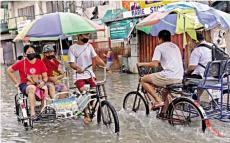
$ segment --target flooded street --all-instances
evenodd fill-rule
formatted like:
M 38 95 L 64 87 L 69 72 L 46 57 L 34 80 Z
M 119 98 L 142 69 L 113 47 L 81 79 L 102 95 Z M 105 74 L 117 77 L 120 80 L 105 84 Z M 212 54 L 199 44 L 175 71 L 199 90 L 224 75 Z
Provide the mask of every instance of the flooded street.
M 206 142 L 213 143 L 230 143 L 230 123 L 225 123 L 217 121 L 211 121 L 215 129 L 217 129 L 223 133 L 225 137 L 224 138 L 216 137 L 209 131 L 202 133 L 188 127 L 174 127 L 168 124 L 168 122 L 157 119 L 155 113 L 153 112 L 147 117 L 144 112 L 142 113 L 128 113 L 122 109 L 122 104 L 125 94 L 136 89 L 138 81 L 138 75 L 134 74 L 129 74 L 114 72 L 111 76 L 107 75 L 106 90 L 108 95 L 108 99 L 115 107 L 119 117 L 120 123 L 120 135 L 118 136 L 110 133 L 106 127 L 102 125 L 98 125 L 95 119 L 93 121 L 91 125 L 84 125 L 82 118 L 76 119 L 59 120 L 54 123 L 40 124 L 35 124 L 33 130 L 25 131 L 23 126 L 17 120 L 14 110 L 14 96 L 17 91 L 13 85 L 13 84 L 6 75 L 6 67 L 1 65 L 1 142 L 14 143 L 18 142 L 23 143 L 23 142 L 36 143 L 46 142 L 53 143 L 125 143 L 189 143 L 202 143 Z

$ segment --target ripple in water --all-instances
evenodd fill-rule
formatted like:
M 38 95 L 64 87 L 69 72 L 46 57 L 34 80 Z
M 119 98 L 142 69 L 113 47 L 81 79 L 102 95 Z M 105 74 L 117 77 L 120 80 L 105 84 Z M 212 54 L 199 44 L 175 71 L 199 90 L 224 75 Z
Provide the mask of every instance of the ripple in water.
M 54 123 L 36 124 L 32 130 L 25 131 L 21 124 L 18 123 L 14 112 L 14 95 L 17 91 L 13 86 L 13 84 L 6 75 L 6 68 L 4 65 L 1 69 L 1 91 L 2 95 L 0 100 L 1 104 L 1 142 L 14 143 L 39 143 L 43 142 L 56 143 L 61 143 L 66 142 L 71 143 L 105 143 L 144 143 L 163 143 L 202 143 L 206 142 L 213 143 L 230 143 L 230 124 L 216 121 L 212 121 L 214 128 L 220 130 L 226 137 L 221 138 L 214 136 L 209 132 L 203 133 L 198 132 L 188 127 L 173 127 L 167 123 L 169 122 L 156 119 L 156 114 L 153 112 L 147 117 L 144 112 L 130 113 L 122 109 L 122 104 L 125 94 L 136 89 L 138 81 L 138 76 L 134 74 L 122 74 L 114 72 L 112 76 L 108 76 L 107 81 L 105 86 L 109 101 L 114 105 L 118 113 L 120 121 L 120 137 L 110 133 L 106 127 L 102 125 L 98 125 L 95 119 L 93 121 L 91 125 L 84 125 L 82 118 L 77 119 L 59 120 Z M 97 72 L 100 76 L 103 75 L 99 72 Z

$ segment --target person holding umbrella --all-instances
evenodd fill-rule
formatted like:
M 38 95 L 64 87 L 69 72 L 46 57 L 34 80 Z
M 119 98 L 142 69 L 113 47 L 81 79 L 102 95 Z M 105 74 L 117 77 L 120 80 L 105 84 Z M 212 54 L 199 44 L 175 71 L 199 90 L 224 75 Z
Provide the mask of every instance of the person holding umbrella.
M 68 53 L 68 58 L 69 64 L 72 69 L 76 71 L 76 80 L 75 84 L 78 89 L 82 92 L 86 90 L 84 86 L 86 84 L 90 84 L 90 88 L 96 88 L 95 75 L 92 68 L 92 61 L 95 60 L 97 64 L 101 66 L 106 67 L 106 65 L 102 59 L 98 56 L 93 47 L 88 41 L 89 41 L 89 38 L 90 34 L 88 33 L 84 34 L 81 34 L 77 36 L 78 38 L 77 42 L 70 46 Z M 91 119 L 87 113 L 87 109 L 84 110 L 85 114 L 84 123 L 87 124 L 91 122 Z M 85 68 L 87 68 L 88 66 L 88 69 L 87 69 L 90 73 L 91 74 L 85 73 L 84 72 Z

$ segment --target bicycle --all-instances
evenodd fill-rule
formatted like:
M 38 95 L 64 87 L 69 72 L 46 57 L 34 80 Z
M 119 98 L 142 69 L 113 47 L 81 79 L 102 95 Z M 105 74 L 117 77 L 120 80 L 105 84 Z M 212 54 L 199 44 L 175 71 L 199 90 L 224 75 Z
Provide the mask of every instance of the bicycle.
M 21 122 L 27 131 L 28 129 L 28 128 L 31 123 L 30 117 L 29 119 L 28 116 L 28 108 L 25 108 L 28 106 L 27 99 L 24 94 L 20 93 L 20 91 L 18 88 L 18 92 L 15 96 L 15 113 L 17 117 L 18 122 Z
M 19 88 L 18 90 L 18 92 L 15 96 L 15 113 L 17 117 L 17 121 L 22 123 L 25 128 L 25 130 L 27 130 L 31 127 L 32 129 L 33 127 L 34 122 L 54 122 L 54 121 L 56 118 L 56 111 L 52 108 L 48 106 L 45 107 L 43 112 L 40 112 L 40 106 L 35 106 L 35 111 L 38 116 L 36 117 L 39 117 L 35 120 L 30 117 L 30 111 L 29 113 L 30 108 L 28 103 L 28 99 L 27 95 L 24 94 L 20 92 Z M 40 119 L 40 121 L 37 120 Z
M 18 91 L 19 93 L 15 95 L 15 101 L 16 113 L 18 120 L 22 122 L 27 131 L 29 127 L 33 128 L 33 123 L 40 123 L 53 122 L 58 119 L 63 119 L 75 117 L 80 117 L 84 114 L 83 110 L 88 107 L 90 118 L 93 119 L 97 115 L 97 122 L 99 123 L 103 122 L 103 124 L 110 128 L 111 128 L 112 132 L 119 134 L 120 129 L 118 116 L 116 110 L 108 100 L 106 95 L 103 95 L 101 89 L 105 90 L 104 86 L 106 79 L 106 68 L 104 68 L 104 79 L 101 81 L 97 81 L 96 87 L 96 91 L 92 91 L 88 90 L 82 94 L 78 91 L 73 91 L 67 92 L 69 95 L 69 97 L 62 99 L 52 99 L 48 101 L 52 102 L 48 104 L 43 111 L 39 113 L 39 106 L 37 106 L 37 116 L 36 120 L 31 119 L 30 116 L 27 96 L 23 94 Z M 84 70 L 84 72 L 91 73 L 87 70 L 91 65 Z M 69 89 L 76 89 L 76 87 L 72 87 L 74 88 Z M 63 92 L 59 92 L 61 93 L 56 94 L 63 94 Z
M 192 93 L 184 92 L 183 89 L 183 84 L 175 84 L 173 85 L 169 85 L 165 87 L 156 87 L 156 92 L 158 96 L 162 97 L 164 102 L 166 99 L 170 102 L 169 103 L 168 107 L 164 106 L 159 108 L 157 111 L 157 118 L 163 119 L 168 121 L 171 125 L 178 125 L 191 126 L 197 128 L 201 128 L 202 131 L 205 131 L 206 127 L 205 124 L 205 120 L 207 120 L 207 117 L 202 107 L 196 103 L 192 98 L 191 100 Z M 126 110 L 133 112 L 143 111 L 148 116 L 150 112 L 150 107 L 152 103 L 151 97 L 147 94 L 139 82 L 136 91 L 132 91 L 126 94 L 123 101 L 123 108 Z M 145 74 L 147 74 L 153 73 L 157 70 L 153 69 L 144 67 L 138 67 L 138 73 L 141 79 Z
M 97 111 L 97 122 L 100 123 L 102 120 L 107 127 L 111 127 L 113 132 L 119 134 L 120 129 L 119 125 L 119 121 L 117 113 L 115 109 L 112 105 L 107 99 L 107 96 L 105 91 L 105 87 L 104 85 L 106 81 L 106 67 L 101 67 L 103 68 L 104 78 L 102 81 L 97 81 L 96 84 L 96 92 L 91 97 L 92 100 L 88 107 L 90 118 L 93 119 L 96 115 L 95 115 Z M 91 78 L 93 78 L 89 70 L 84 70 L 90 74 Z M 103 96 L 102 91 L 103 89 L 104 94 Z M 115 125 L 112 125 L 113 124 Z

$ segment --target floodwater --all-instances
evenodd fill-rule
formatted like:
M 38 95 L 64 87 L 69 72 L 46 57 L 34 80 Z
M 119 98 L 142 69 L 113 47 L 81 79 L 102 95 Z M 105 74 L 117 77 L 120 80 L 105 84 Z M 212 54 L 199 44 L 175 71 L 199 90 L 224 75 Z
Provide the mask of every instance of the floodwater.
M 209 131 L 202 133 L 188 127 L 183 127 L 179 126 L 175 127 L 168 124 L 168 122 L 157 119 L 155 113 L 153 112 L 148 116 L 141 112 L 137 113 L 129 113 L 122 109 L 122 105 L 123 99 L 126 93 L 135 89 L 138 82 L 138 76 L 134 74 L 128 74 L 115 72 L 107 78 L 106 89 L 108 95 L 108 99 L 115 107 L 119 117 L 120 123 L 120 135 L 118 136 L 111 133 L 107 128 L 102 125 L 98 125 L 94 119 L 91 125 L 84 125 L 83 120 L 81 119 L 73 119 L 59 120 L 53 123 L 39 124 L 35 124 L 33 130 L 25 131 L 22 125 L 18 123 L 14 111 L 14 96 L 17 91 L 14 87 L 12 83 L 6 75 L 6 67 L 1 65 L 1 138 L 1 142 L 6 142 L 13 143 L 18 142 L 22 143 L 24 142 L 39 143 L 43 142 L 56 143 L 62 143 L 64 142 L 69 143 L 73 142 L 74 143 L 143 143 L 141 142 L 150 143 L 201 143 L 207 142 L 212 143 L 230 143 L 230 123 L 225 123 L 213 120 L 211 121 L 215 129 L 217 129 L 226 136 L 222 138 L 215 136 Z

